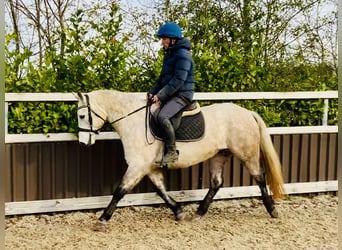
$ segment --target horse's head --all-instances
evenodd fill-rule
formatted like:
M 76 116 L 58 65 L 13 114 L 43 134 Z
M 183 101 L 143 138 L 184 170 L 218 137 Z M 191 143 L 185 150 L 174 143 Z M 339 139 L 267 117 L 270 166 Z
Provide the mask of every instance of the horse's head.
M 103 114 L 101 116 L 101 111 L 97 104 L 91 106 L 90 99 L 88 94 L 83 94 L 77 93 L 78 105 L 78 109 L 77 113 L 78 121 L 79 132 L 78 134 L 79 142 L 84 145 L 89 146 L 94 144 L 96 139 L 96 135 L 103 126 L 106 121 Z

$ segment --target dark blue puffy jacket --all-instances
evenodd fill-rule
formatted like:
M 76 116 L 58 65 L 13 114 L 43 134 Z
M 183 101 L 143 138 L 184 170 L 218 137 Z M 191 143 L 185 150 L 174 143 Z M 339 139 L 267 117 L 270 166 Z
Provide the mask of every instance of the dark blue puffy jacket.
M 193 97 L 194 89 L 194 63 L 190 52 L 191 46 L 190 42 L 187 38 L 183 38 L 179 40 L 174 45 L 169 47 L 165 52 L 162 70 L 158 79 L 156 83 L 150 91 L 150 94 L 157 95 L 159 99 L 163 102 L 167 101 L 171 97 L 176 95 L 185 97 L 188 101 L 192 101 Z

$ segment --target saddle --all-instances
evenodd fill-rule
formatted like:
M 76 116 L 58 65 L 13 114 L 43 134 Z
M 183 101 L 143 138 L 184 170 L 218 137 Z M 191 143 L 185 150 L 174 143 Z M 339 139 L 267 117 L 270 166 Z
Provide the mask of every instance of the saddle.
M 194 102 L 189 105 L 185 107 L 182 111 L 173 118 L 171 120 L 175 130 L 176 141 L 188 142 L 193 141 L 199 140 L 203 137 L 205 130 L 205 124 L 203 115 L 198 102 Z M 149 119 L 150 130 L 153 136 L 161 141 L 164 138 L 162 129 L 160 128 L 152 114 L 150 114 Z

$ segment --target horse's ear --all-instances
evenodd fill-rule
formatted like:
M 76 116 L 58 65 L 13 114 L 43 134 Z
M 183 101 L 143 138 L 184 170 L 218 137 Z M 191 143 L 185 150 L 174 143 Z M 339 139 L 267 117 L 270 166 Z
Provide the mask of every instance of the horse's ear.
M 83 95 L 80 93 L 72 93 L 78 101 L 82 101 L 83 99 Z

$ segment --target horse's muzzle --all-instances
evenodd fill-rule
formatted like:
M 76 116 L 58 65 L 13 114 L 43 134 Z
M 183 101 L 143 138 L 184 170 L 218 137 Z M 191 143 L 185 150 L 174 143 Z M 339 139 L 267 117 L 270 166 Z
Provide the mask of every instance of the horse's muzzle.
M 88 147 L 94 144 L 95 144 L 96 137 L 95 133 L 89 132 L 79 132 L 78 134 L 79 142 L 80 144 Z

